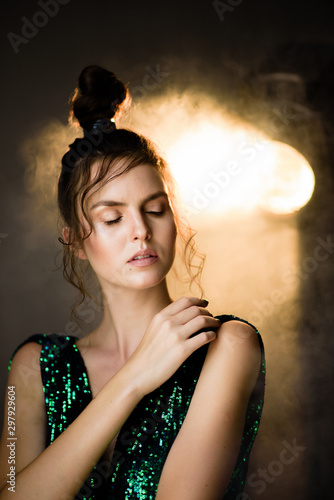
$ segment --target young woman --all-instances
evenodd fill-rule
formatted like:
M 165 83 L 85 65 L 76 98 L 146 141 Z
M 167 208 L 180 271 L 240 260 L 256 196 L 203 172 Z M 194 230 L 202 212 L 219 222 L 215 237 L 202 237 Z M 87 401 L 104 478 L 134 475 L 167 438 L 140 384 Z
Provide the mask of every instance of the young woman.
M 15 441 L 7 431 L 7 411 L 1 443 L 1 500 L 12 498 L 28 500 L 111 499 L 203 500 L 240 499 L 246 476 L 250 450 L 256 435 L 262 411 L 264 387 L 264 357 L 262 341 L 257 331 L 244 320 L 228 315 L 213 317 L 207 309 L 208 301 L 195 297 L 184 297 L 173 301 L 167 289 L 166 276 L 173 264 L 177 237 L 186 238 L 174 204 L 172 181 L 166 165 L 149 141 L 131 131 L 116 128 L 113 119 L 127 95 L 127 89 L 111 72 L 92 65 L 82 71 L 72 102 L 72 112 L 84 130 L 84 137 L 75 141 L 63 158 L 58 188 L 58 203 L 63 220 L 64 276 L 85 293 L 79 265 L 86 263 L 95 272 L 103 299 L 104 312 L 101 324 L 84 338 L 38 334 L 28 338 L 16 351 L 11 364 L 8 385 L 15 394 Z M 15 465 L 9 465 L 10 445 L 15 447 Z M 188 254 L 194 252 L 191 238 L 185 243 Z M 41 369 L 27 370 L 37 364 Z

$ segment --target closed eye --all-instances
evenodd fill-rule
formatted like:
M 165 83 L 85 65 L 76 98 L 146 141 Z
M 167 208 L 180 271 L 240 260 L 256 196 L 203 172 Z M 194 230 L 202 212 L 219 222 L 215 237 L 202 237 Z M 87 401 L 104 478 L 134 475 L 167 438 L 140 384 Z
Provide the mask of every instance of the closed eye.
M 149 215 L 161 216 L 163 215 L 165 211 L 163 210 L 161 211 L 148 211 L 145 213 L 151 214 Z
M 113 220 L 105 221 L 104 224 L 109 225 L 115 224 L 119 222 L 122 218 L 122 216 L 118 217 L 118 218 Z
M 162 211 L 148 211 L 146 212 L 147 214 L 152 215 L 158 217 L 162 216 L 165 212 L 165 210 L 160 210 Z M 106 221 L 103 223 L 109 226 L 110 225 L 116 224 L 122 220 L 120 219 L 124 218 L 121 216 L 117 218 L 112 220 Z

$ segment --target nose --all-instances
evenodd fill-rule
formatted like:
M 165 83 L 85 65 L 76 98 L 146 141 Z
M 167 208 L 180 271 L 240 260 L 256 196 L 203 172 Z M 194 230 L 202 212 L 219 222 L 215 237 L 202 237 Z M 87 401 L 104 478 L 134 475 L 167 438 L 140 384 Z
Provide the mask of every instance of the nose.
M 139 216 L 139 214 L 134 217 L 133 223 L 132 236 L 133 241 L 134 240 L 149 240 L 151 237 L 151 232 L 146 220 L 145 219 L 141 213 Z

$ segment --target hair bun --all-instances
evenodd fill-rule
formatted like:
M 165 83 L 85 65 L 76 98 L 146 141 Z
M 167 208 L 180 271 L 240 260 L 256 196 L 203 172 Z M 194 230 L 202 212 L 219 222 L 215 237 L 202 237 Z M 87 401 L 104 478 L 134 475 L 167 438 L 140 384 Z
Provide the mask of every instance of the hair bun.
M 125 85 L 118 79 L 114 73 L 98 66 L 91 65 L 84 68 L 81 73 L 78 80 L 78 85 L 75 90 L 71 103 L 71 113 L 79 122 L 81 127 L 85 128 L 99 119 L 108 118 L 112 118 L 118 110 L 121 103 L 126 99 L 128 91 Z

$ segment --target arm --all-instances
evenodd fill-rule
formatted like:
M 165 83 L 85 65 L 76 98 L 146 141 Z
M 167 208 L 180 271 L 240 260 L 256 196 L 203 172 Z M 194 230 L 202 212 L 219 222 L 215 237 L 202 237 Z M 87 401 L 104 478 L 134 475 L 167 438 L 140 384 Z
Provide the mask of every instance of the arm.
M 218 500 L 222 498 L 226 490 L 236 463 L 242 436 L 248 402 L 260 369 L 261 353 L 256 332 L 251 326 L 238 321 L 230 321 L 221 325 L 216 339 L 211 344 L 186 417 L 178 435 L 169 453 L 161 475 L 156 500 L 169 500 L 170 498 L 186 500 Z
M 187 299 L 183 298 L 171 304 L 155 316 L 137 349 L 125 365 L 116 373 L 69 427 L 49 446 L 45 449 L 45 415 L 44 398 L 39 370 L 33 371 L 27 385 L 24 375 L 24 367 L 32 366 L 31 355 L 39 356 L 39 347 L 33 344 L 25 344 L 14 357 L 7 385 L 16 385 L 17 433 L 16 451 L 17 455 L 16 484 L 15 499 L 20 500 L 56 500 L 73 498 L 109 444 L 119 431 L 127 418 L 144 395 L 150 392 L 167 380 L 193 351 L 215 338 L 214 332 L 204 332 L 192 338 L 189 337 L 201 328 L 217 328 L 218 321 L 207 313 L 201 306 L 206 305 L 199 299 Z M 5 500 L 12 497 L 6 482 L 6 475 L 8 471 L 6 442 L 7 435 L 4 431 L 0 450 L 2 477 L 0 499 Z
M 40 362 L 32 362 L 33 357 L 39 356 L 40 348 L 37 344 L 27 344 L 18 351 L 14 358 L 8 380 L 8 386 L 15 385 L 16 401 L 16 440 L 15 444 L 16 460 L 16 478 L 15 499 L 31 499 L 56 500 L 73 498 L 103 453 L 106 447 L 116 434 L 141 397 L 139 389 L 133 382 L 130 370 L 124 370 L 116 374 L 79 416 L 49 447 L 45 448 L 45 439 L 46 419 L 44 398 L 40 370 L 30 370 L 28 381 L 25 379 L 26 367 L 38 366 Z M 1 500 L 14 497 L 8 489 L 6 473 L 9 473 L 6 423 L 7 417 L 5 408 L 5 421 L 0 450 L 1 482 L 2 489 L 0 495 Z
M 8 464 L 9 452 L 7 444 L 11 441 L 15 444 L 15 472 L 23 468 L 41 453 L 45 446 L 45 439 L 46 419 L 44 407 L 44 401 L 41 377 L 35 367 L 39 365 L 39 360 L 41 347 L 34 343 L 29 343 L 18 351 L 13 361 L 13 368 L 10 373 L 8 380 L 8 386 L 14 386 L 15 397 L 13 398 L 15 415 L 15 428 L 8 428 L 7 421 L 7 391 L 4 412 L 4 419 L 3 430 L 0 445 L 0 468 L 1 472 L 0 487 L 4 486 L 8 478 L 6 475 L 10 469 L 10 464 Z M 29 433 L 24 433 L 24 428 L 23 421 L 25 421 L 30 429 Z M 17 439 L 12 441 L 11 438 L 10 430 L 14 430 L 14 437 Z M 21 402 L 17 406 L 17 400 Z

